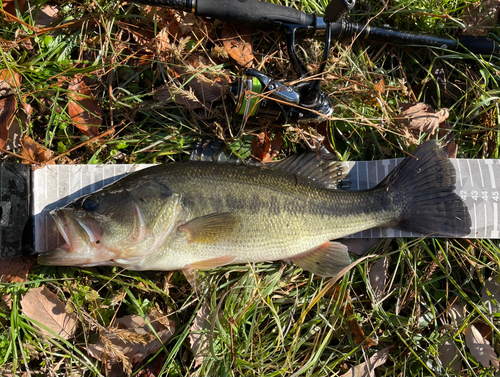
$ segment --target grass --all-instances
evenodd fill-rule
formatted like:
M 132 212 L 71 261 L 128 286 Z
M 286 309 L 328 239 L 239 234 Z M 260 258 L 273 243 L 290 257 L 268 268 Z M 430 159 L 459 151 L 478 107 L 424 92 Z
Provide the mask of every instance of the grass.
M 101 328 L 108 327 L 114 318 L 129 314 L 145 315 L 155 309 L 177 322 L 175 335 L 143 365 L 134 365 L 134 375 L 143 376 L 156 365 L 156 375 L 339 376 L 385 347 L 390 347 L 388 361 L 376 369 L 376 376 L 451 376 L 457 374 L 439 364 L 439 348 L 447 339 L 456 346 L 464 376 L 494 376 L 495 370 L 482 366 L 467 347 L 464 331 L 470 324 L 485 323 L 491 330 L 491 344 L 499 352 L 499 318 L 483 303 L 481 292 L 487 278 L 497 276 L 500 258 L 497 240 L 387 239 L 372 248 L 369 253 L 377 256 L 352 268 L 332 290 L 328 279 L 319 279 L 293 265 L 270 263 L 224 267 L 202 273 L 206 288 L 195 292 L 180 272 L 131 272 L 109 267 L 91 268 L 63 268 L 34 265 L 25 284 L 0 284 L 0 294 L 12 296 L 12 309 L 0 309 L 0 371 L 26 376 L 97 376 L 107 374 L 102 364 L 87 355 L 84 346 L 97 340 Z M 187 159 L 198 140 L 219 139 L 241 157 L 249 157 L 252 138 L 264 128 L 276 136 L 277 128 L 250 123 L 236 139 L 237 123 L 227 124 L 232 113 L 219 102 L 207 118 L 205 110 L 188 110 L 168 96 L 159 100 L 159 89 L 166 86 L 174 94 L 189 96 L 186 85 L 173 80 L 180 68 L 190 71 L 190 75 L 224 79 L 238 75 L 211 32 L 200 33 L 200 21 L 192 20 L 195 32 L 185 39 L 171 40 L 169 50 L 160 50 L 150 40 L 166 26 L 149 15 L 142 6 L 108 1 L 58 2 L 59 16 L 42 34 L 34 35 L 35 15 L 48 2 L 35 0 L 27 2 L 24 12 L 16 14 L 23 23 L 0 19 L 1 68 L 19 72 L 23 79 L 15 92 L 19 110 L 29 104 L 32 108 L 28 115 L 20 110 L 16 114 L 22 134 L 28 135 L 52 152 L 58 163 L 163 163 Z M 449 124 L 459 149 L 458 158 L 499 158 L 499 58 L 484 58 L 471 54 L 377 43 L 342 41 L 334 44 L 322 85 L 336 107 L 334 115 L 326 123 L 327 137 L 341 160 L 366 160 L 399 157 L 430 135 L 405 133 L 393 120 L 401 103 L 419 101 L 450 110 Z M 386 24 L 403 30 L 452 35 L 461 29 L 464 10 L 472 1 L 419 1 L 397 0 L 386 6 L 376 1 L 363 1 L 350 13 L 350 20 L 381 26 Z M 78 315 L 79 329 L 75 340 L 48 339 L 24 317 L 19 303 L 24 292 L 45 284 Z M 93 80 L 92 93 L 104 111 L 101 132 L 114 128 L 114 132 L 90 142 L 74 125 L 68 111 L 68 84 L 79 74 Z M 281 36 L 269 31 L 252 33 L 257 67 L 271 76 L 284 80 L 296 80 Z M 196 314 L 205 302 L 209 307 L 211 325 L 203 330 L 210 340 L 207 355 L 197 369 L 188 338 Z M 326 134 L 313 124 L 300 126 L 282 125 L 283 155 L 302 150 Z M 387 283 L 381 297 L 376 295 L 368 277 L 373 264 L 381 257 L 388 257 Z M 313 72 L 320 65 L 322 41 L 308 40 L 299 42 L 299 52 Z M 308 12 L 323 12 L 326 0 L 280 1 Z M 357 342 L 351 330 L 355 319 L 366 336 L 373 338 L 379 345 L 368 347 Z M 451 304 L 461 304 L 465 309 L 464 319 L 454 323 L 449 316 Z M 445 71 L 446 89 L 442 86 L 440 70 Z M 348 314 L 346 302 L 350 303 L 353 312 Z M 4 155 L 3 160 L 21 160 Z M 382 80 L 386 90 L 378 89 Z

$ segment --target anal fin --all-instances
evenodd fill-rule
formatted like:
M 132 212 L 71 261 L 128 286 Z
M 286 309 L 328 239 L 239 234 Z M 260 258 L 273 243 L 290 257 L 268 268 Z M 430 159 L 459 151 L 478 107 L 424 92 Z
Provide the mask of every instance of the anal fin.
M 207 260 L 191 263 L 185 266 L 184 269 L 211 269 L 227 265 L 232 263 L 238 258 L 235 256 L 230 255 L 226 255 L 224 256 L 215 258 Z
M 325 277 L 334 277 L 343 269 L 351 263 L 348 253 L 348 247 L 338 242 L 331 242 L 329 241 L 313 249 L 289 259 L 296 264 L 296 265 L 317 275 Z
M 198 284 L 198 272 L 195 270 L 206 270 L 215 268 L 227 265 L 232 263 L 236 260 L 236 256 L 227 255 L 225 256 L 219 257 L 207 260 L 192 263 L 185 265 L 182 271 L 190 285 L 197 291 L 200 292 L 203 287 Z

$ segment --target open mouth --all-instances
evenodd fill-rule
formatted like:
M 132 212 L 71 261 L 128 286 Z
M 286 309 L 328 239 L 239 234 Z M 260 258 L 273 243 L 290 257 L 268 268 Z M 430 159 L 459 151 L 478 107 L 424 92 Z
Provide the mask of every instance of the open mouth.
M 65 244 L 61 245 L 60 248 L 68 251 L 72 251 L 76 252 L 82 248 L 88 247 L 89 244 L 98 244 L 103 233 L 102 227 L 93 219 L 87 218 L 81 219 L 68 212 L 72 210 L 62 209 L 51 211 L 51 214 L 54 219 L 58 229 L 63 238 L 64 238 Z

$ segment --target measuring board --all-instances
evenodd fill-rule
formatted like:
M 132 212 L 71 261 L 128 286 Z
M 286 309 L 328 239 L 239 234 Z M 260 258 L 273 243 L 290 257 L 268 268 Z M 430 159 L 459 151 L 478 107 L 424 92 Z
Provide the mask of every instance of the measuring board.
M 147 164 L 136 165 L 53 165 L 35 170 L 32 175 L 33 196 L 32 200 L 34 219 L 34 245 L 36 253 L 53 249 L 63 243 L 62 239 L 49 212 L 54 209 L 61 207 L 81 196 L 97 190 L 115 181 L 130 172 L 139 170 L 152 166 Z M 456 192 L 465 202 L 469 210 L 472 221 L 471 233 L 463 238 L 500 238 L 499 230 L 500 170 L 500 160 L 451 159 L 456 171 Z M 373 187 L 385 177 L 403 158 L 374 161 L 345 162 L 349 172 L 347 178 L 350 190 L 361 190 Z M 421 234 L 386 228 L 375 228 L 352 235 L 347 238 L 381 238 L 404 237 L 421 237 Z

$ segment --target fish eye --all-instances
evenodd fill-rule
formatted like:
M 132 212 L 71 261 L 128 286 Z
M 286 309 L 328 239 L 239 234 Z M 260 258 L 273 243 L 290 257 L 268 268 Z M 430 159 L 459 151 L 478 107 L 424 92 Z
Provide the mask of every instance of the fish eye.
M 98 207 L 99 203 L 99 198 L 97 197 L 88 197 L 86 198 L 85 198 L 81 205 L 82 209 L 88 212 L 92 212 L 93 211 Z

